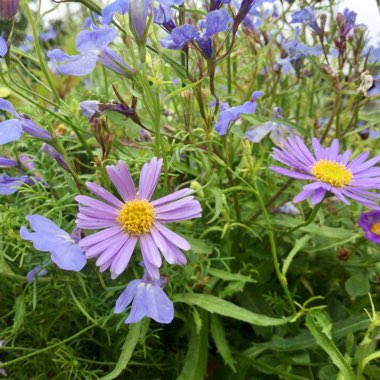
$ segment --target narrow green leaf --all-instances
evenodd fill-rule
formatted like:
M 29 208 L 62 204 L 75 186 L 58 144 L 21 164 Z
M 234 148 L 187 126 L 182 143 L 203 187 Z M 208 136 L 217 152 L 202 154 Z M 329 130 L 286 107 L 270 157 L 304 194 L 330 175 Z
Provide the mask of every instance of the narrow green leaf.
M 215 203 L 215 213 L 213 217 L 207 224 L 209 224 L 216 220 L 219 216 L 222 210 L 224 195 L 221 189 L 217 188 L 213 187 L 215 188 L 210 189 L 211 193 L 214 195 Z
M 355 380 L 355 377 L 349 364 L 344 357 L 335 344 L 323 331 L 321 327 L 325 325 L 325 318 L 322 312 L 318 310 L 314 310 L 309 312 L 306 316 L 306 325 L 311 333 L 314 337 L 319 345 L 328 355 L 332 361 L 335 366 L 338 367 L 342 374 L 344 379 L 349 380 Z
M 15 305 L 15 314 L 13 322 L 13 330 L 14 334 L 20 329 L 23 324 L 26 312 L 26 308 L 25 303 L 24 294 L 22 294 L 16 298 Z
M 287 272 L 292 261 L 296 255 L 307 243 L 310 239 L 310 235 L 305 235 L 301 238 L 296 240 L 295 244 L 293 248 L 288 255 L 284 261 L 282 269 L 282 273 L 285 277 Z
M 204 379 L 206 372 L 208 356 L 208 328 L 207 315 L 203 312 L 199 314 L 202 319 L 202 327 L 198 335 L 194 321 L 192 322 L 190 339 L 189 342 L 188 351 L 185 359 L 185 363 L 180 375 L 178 376 L 177 380 L 195 380 Z
M 131 358 L 139 339 L 141 330 L 142 322 L 135 323 L 130 325 L 130 329 L 126 338 L 121 352 L 117 363 L 115 367 L 112 372 L 105 376 L 99 379 L 102 380 L 112 380 L 118 377 L 123 371 L 127 366 L 130 359 Z
M 222 279 L 226 281 L 237 281 L 247 283 L 245 282 L 254 283 L 257 281 L 255 280 L 249 276 L 243 275 L 239 273 L 233 273 L 223 270 L 212 268 L 210 268 L 207 273 L 215 277 Z
M 206 77 L 204 76 L 199 80 L 183 87 L 181 87 L 172 92 L 166 96 L 162 102 L 162 104 L 165 104 L 168 100 L 174 96 L 179 94 L 184 91 L 192 88 L 197 86 L 197 85 L 201 84 Z
M 290 318 L 273 318 L 262 314 L 258 314 L 212 295 L 204 294 L 179 294 L 174 297 L 174 302 L 179 302 L 188 304 L 198 306 L 211 313 L 214 313 L 239 320 L 259 326 L 276 326 L 285 324 L 289 322 Z
M 213 340 L 219 353 L 223 359 L 226 365 L 227 365 L 236 373 L 235 359 L 233 359 L 229 344 L 226 338 L 224 328 L 219 319 L 216 315 L 211 315 L 211 323 L 210 327 Z

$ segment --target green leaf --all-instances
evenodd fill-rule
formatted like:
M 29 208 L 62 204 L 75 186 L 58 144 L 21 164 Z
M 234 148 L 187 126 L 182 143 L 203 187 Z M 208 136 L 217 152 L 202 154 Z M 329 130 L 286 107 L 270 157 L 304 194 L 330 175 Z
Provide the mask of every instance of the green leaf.
M 188 351 L 186 355 L 184 363 L 185 363 L 180 375 L 178 376 L 177 380 L 195 380 L 204 379 L 206 373 L 208 357 L 208 330 L 207 315 L 203 312 L 199 314 L 202 319 L 202 328 L 198 334 L 195 324 L 194 320 L 191 324 L 191 333 L 188 347 Z
M 215 313 L 224 316 L 229 317 L 259 326 L 276 326 L 285 324 L 289 322 L 290 318 L 274 318 L 262 314 L 258 314 L 212 295 L 204 294 L 179 294 L 174 297 L 174 302 L 185 303 L 191 305 L 198 306 L 211 313 Z
M 210 189 L 211 193 L 214 195 L 215 201 L 215 213 L 213 217 L 207 224 L 209 224 L 216 220 L 219 216 L 222 210 L 223 202 L 223 201 L 225 198 L 225 197 L 221 189 L 217 188 L 213 187 L 215 188 Z
M 309 312 L 306 316 L 306 325 L 311 333 L 314 337 L 319 345 L 328 355 L 332 361 L 335 366 L 338 367 L 342 374 L 344 379 L 349 380 L 355 380 L 355 377 L 349 364 L 344 357 L 330 337 L 327 336 L 323 331 L 326 322 L 326 318 L 322 311 L 314 310 Z
M 217 349 L 219 353 L 223 359 L 226 365 L 227 365 L 236 373 L 235 359 L 233 359 L 229 344 L 226 338 L 224 328 L 219 319 L 216 315 L 211 315 L 211 325 L 210 327 L 212 336 Z
M 311 237 L 310 235 L 306 235 L 301 238 L 296 240 L 296 242 L 293 248 L 290 252 L 287 257 L 284 261 L 282 269 L 282 273 L 285 277 L 291 263 L 293 259 L 296 255 L 307 243 L 310 239 Z
M 211 268 L 208 270 L 208 274 L 226 281 L 237 281 L 247 283 L 245 282 L 254 283 L 257 282 L 249 276 L 243 275 L 239 273 L 233 273 L 223 270 Z
M 142 325 L 142 321 L 130 325 L 130 328 L 121 351 L 118 361 L 115 367 L 112 372 L 105 376 L 99 379 L 102 380 L 112 380 L 118 377 L 123 371 L 127 366 L 130 359 L 131 358 L 139 339 Z
M 13 322 L 13 330 L 14 334 L 20 329 L 23 324 L 26 312 L 26 308 L 25 303 L 24 294 L 22 294 L 16 298 L 15 305 L 15 314 Z
M 370 285 L 367 276 L 362 274 L 356 274 L 352 276 L 345 282 L 345 288 L 348 294 L 353 298 L 366 295 L 370 290 Z

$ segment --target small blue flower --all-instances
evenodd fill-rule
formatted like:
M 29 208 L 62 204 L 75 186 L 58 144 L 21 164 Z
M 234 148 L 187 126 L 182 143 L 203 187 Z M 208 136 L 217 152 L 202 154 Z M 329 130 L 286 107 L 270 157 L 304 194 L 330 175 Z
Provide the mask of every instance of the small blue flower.
M 0 167 L 10 167 L 17 166 L 17 161 L 16 161 L 12 159 L 7 158 L 0 156 Z
M 110 4 L 105 7 L 102 11 L 102 23 L 107 25 L 111 24 L 114 14 L 117 13 L 123 15 L 127 13 L 129 8 L 129 0 L 116 0 Z
M 146 317 L 152 318 L 157 322 L 167 324 L 173 320 L 174 316 L 174 308 L 173 304 L 161 287 L 165 285 L 166 280 L 158 275 L 156 279 L 151 278 L 145 274 L 143 279 L 134 280 L 130 282 L 126 288 L 117 299 L 114 311 L 117 314 L 122 313 L 132 301 L 132 305 L 130 313 L 124 323 L 135 323 Z
M 115 29 L 108 27 L 91 30 L 86 30 L 79 32 L 76 38 L 76 47 L 80 54 L 73 56 L 68 55 L 60 49 L 55 49 L 47 52 L 47 56 L 56 64 L 63 61 L 63 65 L 56 65 L 59 72 L 65 75 L 73 75 L 77 76 L 86 75 L 92 72 L 98 61 L 108 68 L 123 75 L 131 74 L 135 72 L 112 50 L 108 46 L 117 36 Z
M 19 187 L 20 187 L 25 184 L 32 185 L 36 182 L 33 179 L 27 175 L 22 175 L 18 177 L 11 177 L 5 173 L 3 173 L 0 177 L 0 195 L 9 195 L 13 194 L 18 191 Z
M 168 39 L 160 40 L 162 46 L 169 49 L 178 50 L 182 48 L 187 43 L 195 39 L 198 35 L 195 26 L 187 24 L 174 28 Z
M 0 99 L 0 109 L 9 113 L 16 117 L 13 119 L 7 120 L 0 123 L 0 145 L 5 144 L 9 142 L 16 141 L 20 139 L 23 132 L 24 132 L 37 138 L 48 140 L 52 139 L 51 138 L 50 134 L 45 130 L 40 127 L 36 124 L 30 119 L 17 113 L 15 109 L 12 104 L 8 101 L 4 99 Z
M 302 9 L 293 13 L 291 16 L 292 16 L 290 23 L 302 23 L 308 26 L 314 31 L 318 34 L 320 31 L 320 29 L 317 23 L 316 18 L 316 17 L 313 10 L 310 6 L 307 6 Z
M 39 36 L 42 41 L 46 42 L 50 40 L 55 40 L 57 36 L 57 31 L 55 31 L 51 24 L 48 29 Z
M 56 160 L 57 163 L 64 169 L 68 172 L 70 172 L 70 170 L 65 160 L 63 155 L 61 154 L 52 146 L 50 144 L 44 143 L 41 148 L 40 151 L 46 154 L 50 157 Z
M 264 94 L 260 91 L 253 92 L 250 100 L 241 105 L 230 108 L 221 112 L 218 120 L 214 127 L 215 131 L 221 136 L 227 134 L 230 124 L 234 122 L 239 118 L 241 114 L 251 114 L 255 113 L 257 105 L 256 100 Z
M 254 143 L 259 143 L 266 136 L 270 133 L 270 138 L 275 145 L 283 147 L 288 137 L 294 137 L 295 135 L 294 131 L 289 127 L 280 123 L 272 121 L 269 121 L 261 125 L 255 126 L 247 130 L 245 134 L 248 140 Z M 273 117 L 275 119 L 283 119 L 281 107 L 275 107 Z
M 152 9 L 152 0 L 129 0 L 129 16 L 132 29 L 137 39 L 141 40 L 147 32 L 146 31 L 147 21 L 148 17 L 150 17 Z
M 8 50 L 8 48 L 7 44 L 5 40 L 1 35 L 0 38 L 0 57 L 4 57 L 6 54 Z
M 86 265 L 86 258 L 80 247 L 76 244 L 71 236 L 66 232 L 61 229 L 52 221 L 40 215 L 30 215 L 25 218 L 30 222 L 31 229 L 35 232 L 29 232 L 27 228 L 23 226 L 20 230 L 20 235 L 22 239 L 32 241 L 35 249 L 46 252 L 50 252 L 52 261 L 61 269 L 66 270 L 80 271 Z
M 80 103 L 80 107 L 83 114 L 86 118 L 91 119 L 93 115 L 97 112 L 98 112 L 98 108 L 99 102 L 94 100 L 88 100 Z
M 28 283 L 32 282 L 34 279 L 37 280 L 38 280 L 38 278 L 43 276 L 47 274 L 47 270 L 45 269 L 43 269 L 41 270 L 39 265 L 37 265 L 27 274 L 26 279 Z

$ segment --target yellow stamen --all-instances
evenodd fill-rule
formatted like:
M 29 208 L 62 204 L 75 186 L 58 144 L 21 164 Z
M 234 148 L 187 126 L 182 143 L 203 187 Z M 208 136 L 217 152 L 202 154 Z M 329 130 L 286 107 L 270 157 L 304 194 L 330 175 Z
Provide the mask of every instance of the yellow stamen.
M 335 161 L 331 161 L 327 159 L 321 159 L 314 164 L 311 168 L 311 172 L 317 179 L 321 181 L 329 184 L 333 186 L 342 188 L 350 184 L 353 176 L 351 171 L 343 164 Z
M 116 220 L 123 228 L 127 232 L 133 236 L 138 236 L 145 233 L 149 232 L 154 223 L 154 209 L 152 205 L 146 200 L 133 200 L 125 203 L 119 211 L 118 216 Z
M 378 222 L 374 224 L 371 228 L 371 232 L 379 236 L 380 236 L 380 222 Z

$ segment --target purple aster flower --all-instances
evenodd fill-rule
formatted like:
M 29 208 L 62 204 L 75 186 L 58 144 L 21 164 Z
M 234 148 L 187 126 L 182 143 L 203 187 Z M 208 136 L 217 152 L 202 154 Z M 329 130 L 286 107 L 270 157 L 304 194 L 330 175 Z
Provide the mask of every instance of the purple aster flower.
M 41 270 L 39 265 L 37 265 L 29 272 L 28 273 L 26 277 L 28 283 L 32 282 L 34 279 L 37 280 L 38 280 L 38 278 L 46 275 L 48 270 L 44 269 Z
M 376 210 L 374 210 L 369 212 L 361 214 L 358 222 L 360 227 L 364 230 L 366 239 L 371 241 L 377 244 L 380 244 L 380 211 Z
M 0 177 L 0 195 L 9 195 L 13 194 L 18 191 L 18 190 L 23 184 L 33 185 L 35 182 L 32 178 L 27 175 L 23 175 L 16 177 L 11 177 L 5 173 L 3 173 Z
M 100 267 L 101 273 L 110 267 L 112 278 L 119 276 L 127 266 L 137 242 L 139 239 L 144 265 L 151 278 L 156 276 L 162 263 L 160 251 L 168 263 L 184 265 L 187 261 L 181 250 L 190 250 L 190 245 L 185 239 L 168 229 L 164 224 L 201 217 L 201 210 L 199 202 L 189 195 L 193 191 L 188 188 L 183 189 L 153 201 L 151 199 L 159 178 L 162 165 L 162 159 L 153 158 L 150 162 L 144 165 L 140 174 L 139 189 L 137 193 L 131 176 L 126 165 L 123 161 L 119 161 L 117 166 L 106 166 L 106 170 L 112 182 L 121 196 L 122 201 L 100 186 L 91 182 L 87 182 L 87 186 L 91 193 L 102 199 L 102 201 L 86 196 L 80 195 L 75 198 L 80 205 L 76 222 L 78 227 L 91 230 L 98 229 L 103 230 L 82 239 L 79 244 L 85 252 L 87 258 L 97 258 L 96 264 Z
M 318 34 L 320 31 L 320 29 L 317 23 L 316 18 L 314 11 L 310 6 L 307 6 L 302 9 L 293 13 L 292 16 L 290 23 L 300 23 L 304 24 L 308 26 L 314 31 Z
M 40 127 L 27 117 L 22 115 L 18 114 L 12 104 L 8 101 L 4 99 L 0 99 L 0 109 L 9 113 L 16 117 L 15 119 L 11 119 L 4 121 L 0 123 L 0 145 L 10 142 L 19 140 L 21 138 L 22 132 L 26 133 L 40 139 L 50 140 L 51 138 L 50 134 L 45 130 Z
M 368 190 L 375 189 L 380 189 L 380 168 L 374 166 L 380 161 L 380 155 L 366 161 L 370 152 L 363 152 L 350 162 L 351 154 L 350 150 L 345 151 L 343 154 L 339 154 L 339 141 L 335 138 L 329 148 L 322 148 L 318 140 L 314 137 L 312 141 L 314 156 L 306 146 L 302 139 L 297 136 L 294 138 L 289 138 L 282 149 L 274 148 L 273 157 L 282 163 L 289 166 L 291 170 L 282 167 L 272 166 L 269 168 L 278 173 L 294 178 L 313 181 L 313 183 L 304 186 L 303 191 L 294 198 L 293 202 L 299 202 L 311 197 L 312 204 L 320 203 L 328 192 L 333 193 L 342 203 L 349 204 L 346 197 L 357 201 L 362 204 L 371 208 L 378 208 L 375 202 L 379 199 L 380 195 Z
M 260 91 L 253 92 L 250 100 L 241 105 L 230 108 L 221 112 L 218 120 L 214 127 L 215 131 L 221 136 L 227 134 L 230 124 L 234 122 L 239 118 L 241 114 L 251 114 L 255 113 L 257 104 L 256 100 L 264 94 Z
M 25 218 L 30 222 L 31 229 L 35 232 L 29 232 L 27 228 L 23 226 L 20 230 L 20 235 L 22 239 L 32 241 L 35 249 L 37 250 L 51 253 L 51 260 L 61 269 L 66 270 L 79 271 L 86 265 L 86 258 L 78 244 L 75 243 L 73 239 L 68 233 L 61 229 L 53 222 L 47 218 L 39 215 L 30 215 Z
M 108 46 L 117 36 L 115 29 L 108 27 L 104 27 L 92 30 L 87 30 L 79 32 L 76 38 L 76 47 L 80 54 L 73 56 L 68 55 L 59 49 L 48 51 L 47 55 L 53 62 L 60 73 L 66 75 L 73 75 L 77 76 L 86 75 L 92 72 L 98 61 L 108 68 L 123 75 L 132 74 L 135 72 L 112 50 Z M 57 65 L 57 62 L 63 62 L 63 65 Z
M 173 304 L 165 293 L 162 288 L 166 283 L 166 279 L 158 276 L 152 278 L 145 272 L 143 279 L 139 279 L 131 281 L 126 288 L 117 299 L 114 311 L 115 314 L 122 313 L 132 301 L 132 305 L 130 313 L 124 323 L 135 323 L 146 317 L 152 318 L 157 322 L 167 324 L 173 320 L 174 316 L 174 308 Z
M 4 57 L 8 51 L 8 47 L 6 42 L 4 38 L 1 35 L 0 37 L 0 57 Z
M 16 14 L 18 10 L 20 0 L 0 0 L 0 14 L 1 18 L 8 19 L 13 18 Z
M 40 151 L 46 154 L 52 158 L 55 159 L 58 164 L 64 169 L 69 172 L 70 172 L 70 170 L 66 162 L 65 161 L 64 156 L 57 151 L 54 147 L 49 144 L 44 143 L 41 148 Z
M 275 145 L 279 146 L 283 146 L 285 142 L 288 137 L 294 137 L 295 135 L 294 131 L 289 127 L 277 122 L 269 121 L 265 123 L 265 124 L 253 127 L 247 130 L 246 134 L 246 138 L 250 141 L 254 143 L 259 143 L 266 136 L 270 133 L 270 138 Z M 275 119 L 282 119 L 282 111 L 280 107 L 275 107 L 273 117 Z

